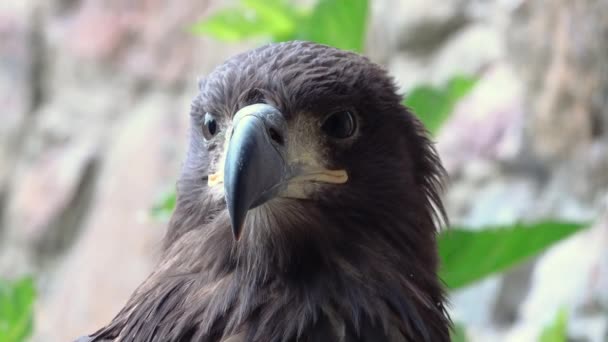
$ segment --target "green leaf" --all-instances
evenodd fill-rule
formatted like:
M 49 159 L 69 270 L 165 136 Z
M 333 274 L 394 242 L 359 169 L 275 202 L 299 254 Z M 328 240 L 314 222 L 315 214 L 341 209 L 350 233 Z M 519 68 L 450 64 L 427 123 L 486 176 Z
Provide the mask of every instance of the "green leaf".
M 466 330 L 464 326 L 461 324 L 457 323 L 456 322 L 450 332 L 450 341 L 453 342 L 467 342 L 466 334 Z
M 204 20 L 193 25 L 190 29 L 194 34 L 206 34 L 220 40 L 234 42 L 255 37 L 263 37 L 270 38 L 274 40 L 281 37 L 292 37 L 295 31 L 296 26 L 302 15 L 299 11 L 289 5 L 288 2 L 280 0 L 242 0 L 240 8 L 232 8 L 223 10 Z
M 35 286 L 32 278 L 28 277 L 12 282 L 0 279 L 0 342 L 19 342 L 23 341 L 31 334 L 33 326 L 33 307 L 35 296 Z
M 436 134 L 439 128 L 448 117 L 452 109 L 450 105 L 449 100 L 442 90 L 428 86 L 421 86 L 414 89 L 409 93 L 405 102 L 405 105 L 413 111 L 432 135 Z
M 158 220 L 165 221 L 169 219 L 175 207 L 176 203 L 176 191 L 167 191 L 161 195 L 150 210 L 151 217 Z
M 363 51 L 366 26 L 368 5 L 367 0 L 320 0 L 311 12 L 307 12 L 290 5 L 288 1 L 280 0 L 242 0 L 240 7 L 223 10 L 191 27 L 191 31 L 197 34 L 205 34 L 224 41 L 239 41 L 254 37 L 267 37 L 276 42 L 296 39 L 312 41 L 358 52 Z
M 454 103 L 462 98 L 470 92 L 473 88 L 477 82 L 477 78 L 469 77 L 461 75 L 457 75 L 449 80 L 447 86 L 447 94 L 449 99 Z
M 458 101 L 460 100 L 471 91 L 476 83 L 477 79 L 471 77 L 461 76 L 455 76 L 447 82 L 446 86 L 440 87 L 434 87 L 426 85 L 422 85 L 413 89 L 405 99 L 404 104 L 414 112 L 423 123 L 430 133 L 435 136 L 443 124 L 449 117 Z
M 319 1 L 308 19 L 302 22 L 296 34 L 296 38 L 333 46 L 338 48 L 360 52 L 363 52 L 367 19 L 368 4 L 367 0 L 319 0 Z
M 469 285 L 485 277 L 505 270 L 512 266 L 540 253 L 556 243 L 579 231 L 588 225 L 579 223 L 549 222 L 541 222 L 533 224 L 520 224 L 504 227 L 491 227 L 477 231 L 458 229 L 450 229 L 441 233 L 438 240 L 441 263 L 440 276 L 450 289 L 456 289 Z
M 557 314 L 555 320 L 548 326 L 544 328 L 540 336 L 539 341 L 542 342 L 567 342 L 567 329 L 568 315 L 566 309 L 561 309 Z
M 273 0 L 269 1 L 265 0 L 243 0 L 243 5 L 255 12 L 269 34 L 276 41 L 277 37 L 292 36 L 294 33 L 299 20 L 301 19 L 302 15 L 295 7 L 290 6 L 288 1 L 278 0 Z
M 196 24 L 191 27 L 191 31 L 196 34 L 206 34 L 220 40 L 232 42 L 240 41 L 252 37 L 263 35 L 270 35 L 267 29 L 261 24 L 259 19 L 254 12 L 240 9 L 228 9 L 219 12 L 207 19 Z

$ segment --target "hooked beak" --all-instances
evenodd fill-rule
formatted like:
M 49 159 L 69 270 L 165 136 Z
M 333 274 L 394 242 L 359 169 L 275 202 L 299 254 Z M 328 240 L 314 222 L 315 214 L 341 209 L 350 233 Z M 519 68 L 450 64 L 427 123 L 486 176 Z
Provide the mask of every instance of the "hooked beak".
M 224 168 L 224 186 L 227 205 L 235 238 L 239 239 L 247 211 L 273 198 L 279 191 L 288 173 L 287 167 L 284 159 L 285 153 L 282 139 L 286 126 L 285 120 L 280 112 L 273 107 L 263 104 L 255 104 L 241 109 L 235 116 L 232 135 L 229 142 Z
M 284 197 L 305 198 L 297 194 L 293 189 L 304 183 L 316 182 L 323 183 L 345 183 L 347 179 L 346 170 L 328 170 L 312 165 L 304 165 L 298 162 L 289 163 L 286 146 L 287 136 L 287 123 L 281 112 L 272 106 L 265 104 L 255 104 L 243 108 L 236 113 L 233 122 L 233 130 L 228 145 L 223 172 L 209 176 L 209 185 L 224 183 L 225 196 L 234 236 L 238 241 L 248 211 L 278 196 Z

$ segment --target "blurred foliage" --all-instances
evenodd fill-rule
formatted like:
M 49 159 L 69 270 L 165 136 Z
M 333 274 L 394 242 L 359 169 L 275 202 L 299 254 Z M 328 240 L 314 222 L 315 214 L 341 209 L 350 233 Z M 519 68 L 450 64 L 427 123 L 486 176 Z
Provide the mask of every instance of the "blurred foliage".
M 0 342 L 19 342 L 23 341 L 32 333 L 33 323 L 33 307 L 36 293 L 33 279 L 27 277 L 16 281 L 9 281 L 0 279 Z
M 443 232 L 438 240 L 441 263 L 440 276 L 450 289 L 454 289 L 464 287 L 495 273 L 503 271 L 542 252 L 552 245 L 584 228 L 585 224 L 556 222 L 541 222 L 533 224 L 518 224 L 502 227 L 487 227 L 478 231 L 474 231 L 455 228 Z
M 150 216 L 155 219 L 161 221 L 168 221 L 175 207 L 176 203 L 176 193 L 173 189 L 172 191 L 168 191 L 160 195 L 150 210 Z
M 545 327 L 542 332 L 539 339 L 540 342 L 565 342 L 568 340 L 567 335 L 567 327 L 568 317 L 566 309 L 561 309 L 556 316 L 554 320 L 549 326 Z
M 190 30 L 196 34 L 204 34 L 223 41 L 239 41 L 252 38 L 264 38 L 275 42 L 290 40 L 306 40 L 334 46 L 343 49 L 362 52 L 364 43 L 367 14 L 367 0 L 319 0 L 314 8 L 310 10 L 296 7 L 286 0 L 241 0 L 239 7 L 230 8 L 217 12 L 212 16 L 192 26 Z
M 403 103 L 413 111 L 424 124 L 427 129 L 431 134 L 436 135 L 442 125 L 449 117 L 458 101 L 460 100 L 472 90 L 477 80 L 476 78 L 459 75 L 450 79 L 444 87 L 434 87 L 427 85 L 423 85 L 416 87 L 409 93 Z
M 223 41 L 241 41 L 248 38 L 261 37 L 274 40 L 280 40 L 287 39 L 295 34 L 297 27 L 297 23 L 309 16 L 303 11 L 291 6 L 288 2 L 280 0 L 242 0 L 240 7 L 224 9 L 216 13 L 212 16 L 192 26 L 191 31 L 196 34 L 203 34 L 208 35 Z
M 465 327 L 461 324 L 455 323 L 450 333 L 450 338 L 451 342 L 467 342 L 466 333 Z
M 368 5 L 366 0 L 320 0 L 308 20 L 301 23 L 301 30 L 293 37 L 296 39 L 308 40 L 333 46 L 338 48 L 360 52 L 363 51 L 365 37 L 367 13 L 367 7 Z

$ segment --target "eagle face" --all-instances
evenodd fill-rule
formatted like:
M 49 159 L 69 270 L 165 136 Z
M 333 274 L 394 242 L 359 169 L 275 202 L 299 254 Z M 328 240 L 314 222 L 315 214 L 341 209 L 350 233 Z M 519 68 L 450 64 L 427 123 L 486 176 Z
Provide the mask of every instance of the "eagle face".
M 280 218 L 284 214 L 306 217 L 313 210 L 321 210 L 361 219 L 375 218 L 396 205 L 416 212 L 433 210 L 426 205 L 439 200 L 434 195 L 442 171 L 418 121 L 403 109 L 393 81 L 384 70 L 361 55 L 307 42 L 291 42 L 266 46 L 232 58 L 200 82 L 200 92 L 193 102 L 191 148 L 187 164 L 201 181 L 196 187 L 220 202 L 225 199 L 234 235 L 238 239 L 244 228 L 264 220 L 264 228 L 247 229 L 246 235 L 261 233 L 252 230 L 286 225 Z M 378 209 L 378 213 L 369 213 L 373 209 Z
M 190 145 L 178 185 L 177 205 L 169 225 L 163 257 L 154 272 L 139 288 L 111 324 L 94 334 L 94 340 L 145 341 L 391 341 L 449 341 L 449 319 L 445 310 L 443 289 L 437 275 L 436 223 L 444 217 L 439 194 L 444 171 L 421 123 L 403 106 L 392 79 L 386 72 L 363 56 L 314 43 L 297 41 L 264 46 L 231 58 L 199 82 L 199 93 L 192 103 Z

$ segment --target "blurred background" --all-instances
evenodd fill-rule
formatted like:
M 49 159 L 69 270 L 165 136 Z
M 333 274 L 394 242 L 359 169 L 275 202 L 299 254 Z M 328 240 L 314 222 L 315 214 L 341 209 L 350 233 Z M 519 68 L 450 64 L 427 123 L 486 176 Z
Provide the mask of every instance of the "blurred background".
M 186 145 L 190 102 L 197 92 L 197 80 L 230 55 L 274 40 L 308 39 L 360 52 L 388 69 L 405 95 L 405 103 L 418 114 L 433 135 L 451 180 L 444 198 L 453 227 L 441 237 L 442 277 L 450 289 L 451 313 L 455 322 L 454 341 L 608 341 L 608 0 L 395 0 L 243 1 L 195 0 L 174 1 L 148 0 L 23 0 L 0 2 L 0 341 L 70 341 L 107 323 L 154 266 L 174 199 L 174 188 Z

